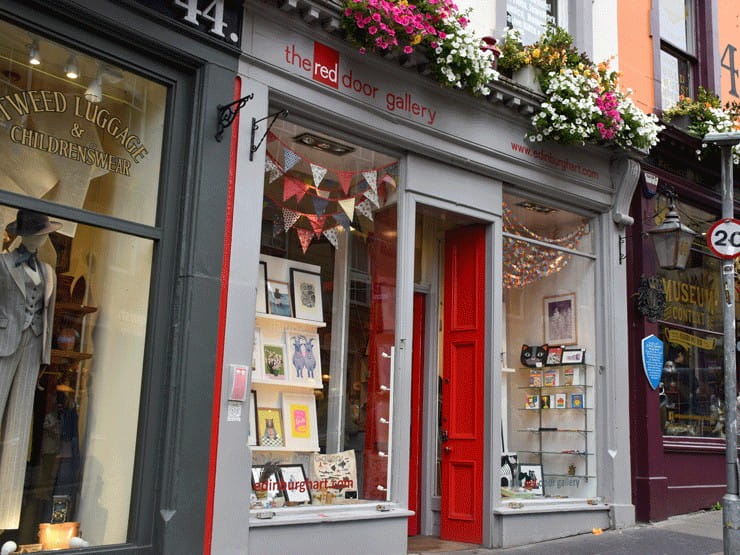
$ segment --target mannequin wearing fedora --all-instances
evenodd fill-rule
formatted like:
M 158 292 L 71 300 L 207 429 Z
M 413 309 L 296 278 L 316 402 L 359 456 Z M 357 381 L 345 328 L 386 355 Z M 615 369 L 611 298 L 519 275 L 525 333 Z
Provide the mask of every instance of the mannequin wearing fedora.
M 38 260 L 35 253 L 51 232 L 61 228 L 61 223 L 51 222 L 44 214 L 20 209 L 15 220 L 6 227 L 9 232 L 21 237 L 21 245 L 14 251 L 0 255 L 0 419 L 2 423 L 0 430 L 0 529 L 18 529 L 23 491 L 30 426 L 32 416 L 35 386 L 41 365 L 50 363 L 51 343 L 56 277 L 51 266 Z

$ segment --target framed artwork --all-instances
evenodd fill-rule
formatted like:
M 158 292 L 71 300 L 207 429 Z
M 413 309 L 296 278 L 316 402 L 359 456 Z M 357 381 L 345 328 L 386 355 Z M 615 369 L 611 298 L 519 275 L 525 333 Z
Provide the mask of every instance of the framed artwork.
M 323 322 L 323 310 L 321 284 L 321 275 L 317 273 L 292 268 L 290 269 L 291 289 L 295 318 Z
M 545 297 L 544 301 L 545 343 L 548 344 L 569 345 L 577 343 L 576 316 L 576 298 L 575 293 L 570 293 L 565 295 Z
M 266 343 L 262 345 L 263 365 L 263 374 L 266 379 L 273 380 L 286 380 L 286 370 L 285 349 L 283 344 Z
M 554 406 L 553 408 L 559 409 L 563 409 L 567 407 L 566 394 L 567 393 L 556 393 L 554 396 Z
M 503 453 L 501 457 L 501 467 L 500 471 L 501 485 L 502 487 L 511 488 L 515 486 L 514 477 L 517 472 L 517 453 Z
M 258 267 L 256 301 L 256 312 L 261 313 L 267 313 L 267 297 L 268 293 L 267 288 L 267 267 L 265 262 L 259 262 Z
M 571 408 L 576 409 L 583 409 L 584 405 L 583 394 L 571 394 Z
M 540 408 L 544 409 L 548 409 L 552 408 L 551 405 L 552 396 L 548 394 L 549 395 L 541 395 L 540 398 Z
M 253 351 L 251 365 L 252 377 L 253 381 L 255 378 L 260 379 L 264 377 L 264 366 L 262 338 L 262 333 L 260 327 L 255 327 L 253 341 Z
M 540 395 L 526 395 L 525 400 L 525 404 L 524 409 L 535 410 L 540 408 Z
M 291 449 L 305 451 L 319 451 L 315 395 L 311 392 L 306 393 L 282 393 L 282 406 L 285 423 L 285 446 Z
M 289 371 L 289 381 L 297 383 L 313 385 L 315 387 L 321 387 L 322 383 L 321 374 L 322 374 L 319 338 L 319 334 L 302 331 L 288 330 L 286 334 L 288 355 L 287 355 Z
M 292 316 L 291 309 L 291 304 L 288 284 L 284 282 L 272 280 L 267 280 L 268 301 L 269 313 L 275 315 L 290 317 Z
M 287 502 L 293 504 L 311 504 L 311 494 L 303 465 L 299 464 L 287 464 L 285 465 L 280 465 L 279 470 L 281 478 L 281 483 L 284 487 L 284 490 Z
M 284 439 L 281 412 L 279 408 L 257 408 L 257 415 L 258 444 L 261 446 L 274 447 L 284 447 Z
M 585 349 L 581 348 L 572 348 L 568 349 L 564 349 L 562 357 L 562 364 L 584 364 L 585 358 Z
M 310 476 L 313 483 L 322 482 L 326 484 L 328 490 L 332 490 L 333 493 L 349 498 L 347 492 L 356 492 L 358 487 L 357 478 L 355 450 L 348 450 L 342 452 L 330 454 L 312 454 L 311 459 Z
M 546 362 L 545 364 L 549 366 L 560 365 L 563 353 L 563 347 L 554 347 L 550 346 L 548 350 Z
M 264 465 L 253 465 L 251 471 L 251 476 L 252 488 L 258 499 L 265 501 L 272 502 L 275 498 L 280 496 L 281 492 L 280 487 L 280 477 L 271 468 Z
M 258 444 L 257 439 L 257 402 L 256 391 L 252 390 L 250 395 L 249 416 L 249 422 L 248 445 L 255 446 Z
M 538 464 L 519 464 L 519 479 L 522 487 L 534 494 L 544 495 L 542 465 Z

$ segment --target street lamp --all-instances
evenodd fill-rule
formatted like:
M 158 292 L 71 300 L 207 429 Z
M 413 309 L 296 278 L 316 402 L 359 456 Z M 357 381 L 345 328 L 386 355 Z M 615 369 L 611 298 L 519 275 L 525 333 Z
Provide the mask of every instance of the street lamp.
M 675 204 L 676 193 L 670 188 L 659 189 L 658 193 L 667 196 L 670 201 L 668 212 L 663 222 L 658 226 L 645 232 L 651 237 L 657 257 L 659 268 L 673 270 L 681 270 L 685 269 L 693 240 L 696 233 L 681 222 Z
M 735 348 L 736 344 L 735 299 L 735 275 L 733 259 L 723 259 L 721 272 L 724 294 L 723 312 L 724 328 L 725 409 L 726 465 L 727 490 L 723 498 L 723 542 L 725 554 L 740 554 L 740 498 L 738 494 L 737 424 L 736 403 L 736 359 Z M 722 206 L 722 219 L 730 219 L 734 217 L 732 148 L 740 143 L 740 131 L 726 133 L 710 133 L 704 136 L 703 142 L 719 146 L 721 150 Z

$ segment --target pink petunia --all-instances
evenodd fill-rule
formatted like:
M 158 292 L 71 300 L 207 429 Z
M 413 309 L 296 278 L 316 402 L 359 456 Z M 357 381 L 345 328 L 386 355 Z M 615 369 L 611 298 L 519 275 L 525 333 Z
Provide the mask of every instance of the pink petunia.
M 406 45 L 403 50 L 405 54 L 410 54 L 413 52 L 413 48 L 409 45 Z

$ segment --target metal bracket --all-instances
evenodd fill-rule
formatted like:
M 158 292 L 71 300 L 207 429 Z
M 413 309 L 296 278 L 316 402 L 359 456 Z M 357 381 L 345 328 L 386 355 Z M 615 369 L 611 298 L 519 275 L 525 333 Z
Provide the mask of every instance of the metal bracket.
M 258 120 L 252 118 L 249 160 L 252 161 L 254 153 L 258 150 L 270 129 L 276 121 L 278 117 L 286 117 L 289 111 L 284 109 L 274 114 L 272 114 Z M 258 143 L 255 146 L 255 134 L 259 128 L 258 123 L 270 118 L 272 118 L 264 133 Z
M 221 142 L 225 129 L 230 127 L 238 113 L 246 104 L 249 100 L 253 99 L 254 94 L 249 94 L 227 105 L 217 105 L 218 117 L 217 131 L 214 138 L 219 142 Z

